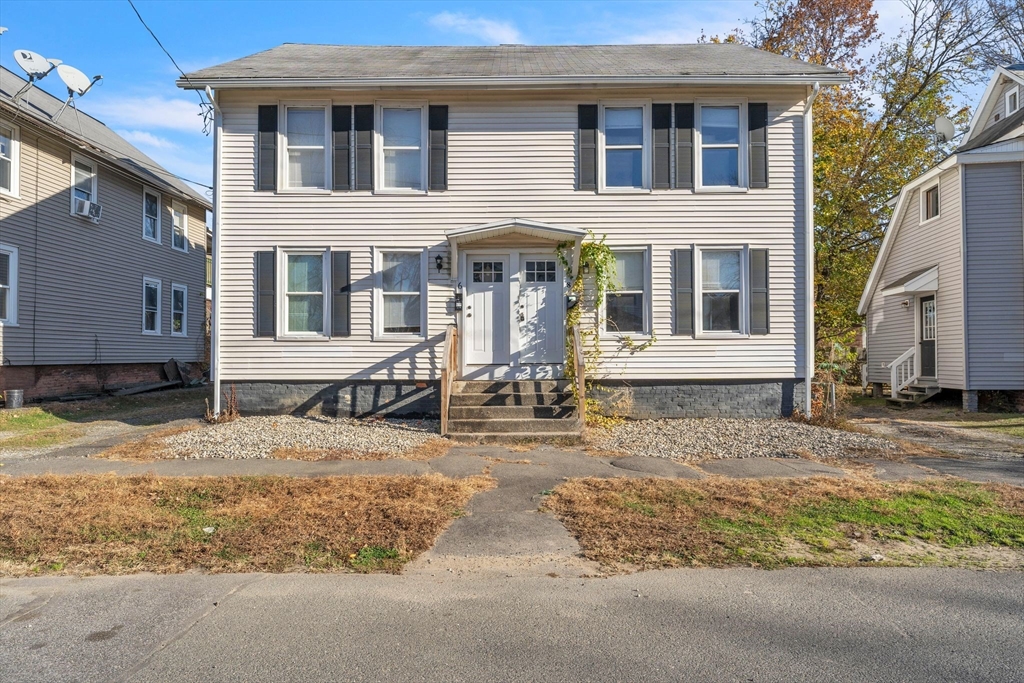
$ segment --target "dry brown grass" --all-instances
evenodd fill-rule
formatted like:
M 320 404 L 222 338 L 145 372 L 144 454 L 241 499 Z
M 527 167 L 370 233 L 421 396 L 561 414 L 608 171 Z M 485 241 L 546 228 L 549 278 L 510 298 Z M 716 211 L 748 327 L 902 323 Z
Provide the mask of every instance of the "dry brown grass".
M 714 477 L 698 481 L 643 479 L 575 479 L 557 487 L 546 503 L 578 539 L 586 557 L 612 568 L 649 568 L 691 566 L 849 566 L 880 550 L 893 565 L 956 564 L 956 552 L 992 546 L 1001 566 L 1024 567 L 1024 488 L 940 480 L 918 483 L 886 483 L 864 478 L 838 480 L 829 478 L 757 480 L 737 480 Z M 915 555 L 899 544 L 910 542 L 926 547 L 928 553 Z
M 290 447 L 284 447 L 278 448 L 271 452 L 271 458 L 310 461 L 354 460 L 377 461 L 392 459 L 402 459 L 416 461 L 425 461 L 440 457 L 446 454 L 452 446 L 452 442 L 443 438 L 432 438 L 420 445 L 399 453 L 377 451 L 367 452 L 348 449 L 310 449 Z
M 162 458 L 173 457 L 166 442 L 166 438 L 186 432 L 202 428 L 200 423 L 190 423 L 156 430 L 148 433 L 141 439 L 125 442 L 109 448 L 94 456 L 114 460 L 147 462 Z
M 406 562 L 430 547 L 476 492 L 493 487 L 493 480 L 482 477 L 455 480 L 439 476 L 345 477 L 315 478 L 259 477 L 45 476 L 18 478 L 0 477 L 0 575 L 19 576 L 49 573 L 123 574 L 143 571 L 173 573 L 196 569 L 212 572 L 367 571 L 397 571 Z

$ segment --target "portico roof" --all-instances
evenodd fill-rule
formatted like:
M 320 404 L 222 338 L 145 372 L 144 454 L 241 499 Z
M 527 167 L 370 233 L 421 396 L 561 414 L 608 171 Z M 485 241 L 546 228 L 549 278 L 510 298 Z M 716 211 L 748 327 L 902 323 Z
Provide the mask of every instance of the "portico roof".
M 446 236 L 451 247 L 452 279 L 457 279 L 457 253 L 459 247 L 483 240 L 508 234 L 520 234 L 541 239 L 562 242 L 573 242 L 572 273 L 577 272 L 579 263 L 579 245 L 588 233 L 586 229 L 568 226 L 559 226 L 521 218 L 510 218 L 491 223 L 468 226 L 447 231 Z

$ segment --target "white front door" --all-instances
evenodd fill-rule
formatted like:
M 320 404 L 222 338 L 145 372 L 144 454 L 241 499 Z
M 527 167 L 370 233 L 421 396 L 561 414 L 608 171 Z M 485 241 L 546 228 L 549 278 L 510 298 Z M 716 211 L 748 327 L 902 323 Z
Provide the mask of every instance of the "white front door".
M 465 321 L 465 361 L 467 365 L 507 365 L 510 361 L 509 260 L 507 256 L 488 256 L 471 256 L 467 258 L 468 280 L 464 315 Z
M 561 265 L 556 258 L 550 255 L 521 255 L 520 260 L 521 267 L 519 295 L 517 305 L 517 312 L 519 339 L 519 360 L 521 364 L 545 364 L 562 363 L 564 356 L 564 340 L 565 318 L 564 309 L 564 278 Z

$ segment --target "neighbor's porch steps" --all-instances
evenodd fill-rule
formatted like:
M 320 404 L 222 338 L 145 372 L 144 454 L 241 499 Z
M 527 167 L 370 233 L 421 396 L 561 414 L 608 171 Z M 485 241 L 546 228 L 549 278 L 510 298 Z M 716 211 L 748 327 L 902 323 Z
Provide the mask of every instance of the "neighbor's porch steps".
M 886 403 L 891 406 L 907 408 L 922 404 L 941 392 L 941 387 L 934 385 L 912 384 L 907 386 L 904 390 L 898 392 L 895 398 L 891 397 L 887 398 Z
M 466 442 L 563 441 L 574 442 L 580 439 L 582 431 L 578 420 L 575 402 L 569 382 L 564 380 L 524 380 L 511 381 L 485 380 L 481 381 L 458 381 L 454 383 L 449 410 L 448 434 L 452 439 Z

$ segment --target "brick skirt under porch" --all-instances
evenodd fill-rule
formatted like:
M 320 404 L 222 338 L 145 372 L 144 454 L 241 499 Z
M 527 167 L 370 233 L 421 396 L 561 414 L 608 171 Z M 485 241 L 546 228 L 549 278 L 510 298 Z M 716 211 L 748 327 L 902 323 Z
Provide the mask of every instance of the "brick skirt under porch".
M 23 389 L 25 400 L 41 400 L 79 394 L 95 394 L 107 390 L 164 381 L 162 369 L 163 363 L 134 363 L 126 364 L 50 365 L 22 366 L 0 366 L 0 390 Z
M 604 381 L 591 394 L 610 413 L 635 419 L 701 417 L 765 418 L 788 417 L 803 406 L 803 380 L 734 380 L 687 382 L 654 380 L 622 382 Z M 240 411 L 244 414 L 316 414 L 359 417 L 378 415 L 401 417 L 438 417 L 440 412 L 440 389 L 438 381 L 352 381 L 330 382 L 224 381 L 221 387 L 222 394 L 228 394 L 234 386 Z

